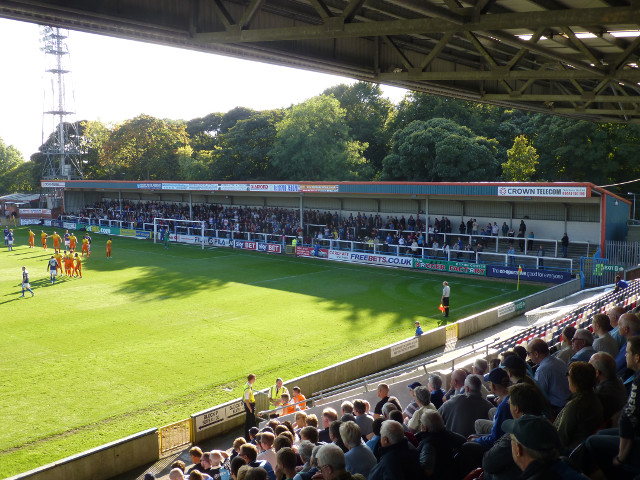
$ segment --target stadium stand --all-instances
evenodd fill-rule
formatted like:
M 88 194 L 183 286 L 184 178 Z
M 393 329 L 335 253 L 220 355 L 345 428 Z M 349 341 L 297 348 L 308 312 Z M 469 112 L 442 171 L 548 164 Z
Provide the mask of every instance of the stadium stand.
M 477 478 L 482 469 L 484 455 L 495 454 L 494 448 L 508 453 L 512 450 L 508 432 L 516 431 L 516 439 L 520 440 L 522 432 L 529 428 L 526 424 L 531 419 L 521 414 L 536 410 L 544 411 L 544 399 L 532 394 L 536 388 L 534 380 L 530 379 L 518 386 L 518 408 L 515 423 L 520 429 L 508 422 L 498 429 L 498 438 L 491 450 L 474 446 L 475 437 L 465 438 L 450 430 L 450 421 L 443 422 L 441 412 L 428 408 L 421 414 L 418 430 L 410 432 L 406 424 L 402 426 L 388 423 L 395 421 L 385 417 L 381 425 L 374 426 L 374 433 L 379 432 L 366 445 L 370 447 L 378 465 L 371 470 L 368 479 L 382 478 L 380 471 L 390 458 L 400 457 L 407 468 L 416 460 L 420 462 L 423 476 L 406 477 L 401 465 L 395 465 L 393 476 L 383 478 L 446 478 L 450 479 Z M 499 356 L 503 360 L 519 345 L 524 345 L 536 338 L 544 339 L 550 346 L 560 341 L 563 328 L 569 325 L 579 328 L 590 328 L 593 316 L 598 313 L 607 313 L 614 307 L 621 307 L 628 312 L 637 312 L 640 280 L 629 282 L 628 288 L 618 291 L 607 289 L 604 293 L 591 295 L 588 301 L 583 301 L 566 311 L 557 311 L 549 317 L 539 318 L 536 323 L 505 339 L 489 340 L 450 352 L 456 358 L 455 369 L 465 368 L 471 376 L 471 366 L 479 357 L 489 361 Z M 415 388 L 415 381 L 427 387 L 431 376 L 435 374 L 442 378 L 444 389 L 448 387 L 454 365 L 443 361 L 442 354 L 438 354 L 400 366 L 320 392 L 315 392 L 307 401 L 312 405 L 304 411 L 306 415 L 315 415 L 320 419 L 325 409 L 334 409 L 341 416 L 341 406 L 362 400 L 369 405 L 371 414 L 385 392 L 376 389 L 377 384 L 386 382 L 389 388 L 387 401 L 398 401 L 403 408 L 413 401 L 409 388 Z M 536 420 L 533 428 L 539 431 L 543 428 L 546 438 L 545 446 L 540 448 L 549 454 L 540 461 L 556 475 L 548 478 L 580 478 L 578 471 L 590 474 L 599 467 L 580 455 L 582 442 L 569 458 L 558 456 L 568 445 L 562 445 L 556 428 L 567 428 L 568 423 L 561 410 L 553 428 L 551 423 L 539 424 L 540 420 Z M 617 464 L 602 466 L 602 460 L 598 460 L 607 478 L 630 478 L 640 472 L 638 458 L 629 455 Z M 277 425 L 292 423 L 295 432 L 295 414 L 291 413 L 275 419 L 267 419 L 271 411 L 266 411 L 258 433 L 257 449 L 261 450 L 260 432 L 276 430 L 276 434 L 284 428 Z M 527 467 L 517 461 L 509 463 L 510 455 L 506 455 L 505 475 L 496 478 L 512 478 Z M 581 381 L 580 376 L 596 370 L 587 365 L 583 364 L 569 370 L 573 382 Z M 585 395 L 584 378 L 580 388 L 574 389 L 568 409 L 575 409 L 577 402 Z M 334 453 L 344 461 L 341 449 L 349 451 L 340 440 L 331 433 L 330 442 L 341 446 Z M 640 417 L 639 407 L 632 402 L 623 411 L 622 415 L 634 415 Z M 347 469 L 357 470 L 366 461 L 359 458 L 347 463 Z M 383 410 L 386 417 L 401 419 L 388 404 Z M 433 450 L 433 435 L 441 448 L 435 456 L 427 454 Z M 466 391 L 455 396 L 473 395 L 469 388 L 474 382 L 465 382 Z M 584 432 L 585 443 L 589 442 L 592 435 L 602 428 Z M 539 406 L 529 405 L 523 395 L 538 399 Z M 300 449 L 300 439 L 297 431 L 293 451 Z M 348 415 L 337 421 L 338 425 L 353 419 Z M 633 399 L 638 386 L 634 382 L 631 395 Z M 273 468 L 277 471 L 282 470 L 277 461 Z M 489 381 L 491 393 L 497 392 Z M 312 458 L 310 465 L 305 463 L 305 470 L 315 462 Z M 298 461 L 298 471 L 302 468 L 303 462 Z M 327 462 L 321 461 L 319 466 L 324 468 Z M 314 458 L 318 458 L 325 459 L 318 453 Z M 586 382 L 589 386 L 592 380 L 587 378 Z M 508 368 L 514 368 L 511 361 Z M 332 431 L 337 425 L 331 424 Z M 440 473 L 434 476 L 438 468 Z

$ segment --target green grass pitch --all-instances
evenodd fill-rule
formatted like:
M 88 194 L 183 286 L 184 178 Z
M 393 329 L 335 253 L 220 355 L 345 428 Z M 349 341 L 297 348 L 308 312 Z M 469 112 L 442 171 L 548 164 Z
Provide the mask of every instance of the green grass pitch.
M 0 477 L 9 476 L 151 427 L 157 427 L 186 418 L 192 413 L 239 396 L 247 372 L 258 374 L 257 388 L 267 388 L 277 376 L 292 378 L 413 335 L 413 322 L 420 319 L 426 331 L 442 320 L 438 307 L 444 278 L 451 282 L 451 319 L 455 320 L 543 289 L 541 285 L 523 284 L 517 293 L 514 284 L 458 275 L 443 276 L 417 271 L 351 265 L 325 261 L 263 254 L 222 248 L 203 251 L 197 246 L 173 245 L 168 251 L 150 241 L 113 237 L 113 260 L 105 260 L 106 237 L 94 233 L 91 257 L 83 262 L 83 279 L 61 277 L 52 287 L 45 265 L 53 251 L 51 238 L 47 253 L 40 246 L 40 227 L 34 227 L 36 248 L 28 249 L 27 227 L 16 227 L 14 251 L 0 250 L 0 381 L 3 403 L 0 413 Z M 35 297 L 19 298 L 22 265 L 28 268 Z

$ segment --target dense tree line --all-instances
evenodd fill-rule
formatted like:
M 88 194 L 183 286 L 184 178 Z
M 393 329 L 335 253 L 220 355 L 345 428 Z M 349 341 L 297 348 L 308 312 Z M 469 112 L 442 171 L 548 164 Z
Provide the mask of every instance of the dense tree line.
M 377 85 L 361 82 L 350 85 L 337 85 L 302 103 L 283 109 L 256 111 L 242 107 L 186 121 L 161 119 L 142 115 L 111 127 L 95 121 L 81 122 L 77 140 L 84 152 L 84 177 L 94 179 L 141 180 L 369 180 L 424 181 L 588 181 L 598 184 L 618 183 L 640 177 L 640 126 L 590 123 L 557 116 L 537 114 L 411 92 L 396 106 L 385 98 Z M 46 144 L 25 163 L 14 147 L 6 147 L 0 139 L 0 191 L 37 190 L 44 157 L 41 152 Z

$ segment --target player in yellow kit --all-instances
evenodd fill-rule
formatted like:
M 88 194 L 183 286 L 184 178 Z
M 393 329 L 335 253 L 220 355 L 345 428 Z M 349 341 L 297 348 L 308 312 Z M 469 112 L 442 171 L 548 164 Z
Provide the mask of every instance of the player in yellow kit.
M 69 239 L 70 243 L 70 249 L 71 253 L 74 253 L 75 251 L 76 246 L 77 238 L 73 232 L 70 235 Z
M 41 231 L 41 237 L 42 245 L 44 250 L 47 250 L 47 234 L 43 231 Z
M 65 275 L 67 276 L 71 276 L 72 274 L 72 265 L 73 261 L 71 257 L 71 253 L 65 252 L 63 262 L 64 260 L 65 270 Z
M 85 236 L 82 240 L 82 256 L 89 256 L 89 241 L 86 235 Z
M 53 256 L 55 259 L 57 263 L 57 269 L 61 276 L 63 274 L 62 263 L 62 254 L 61 256 L 60 252 L 56 251 Z
M 82 268 L 81 257 L 77 254 L 79 253 L 75 253 L 75 255 L 74 276 L 79 276 L 79 278 L 82 278 Z
M 61 251 L 60 247 L 60 243 L 61 237 L 54 231 L 53 235 L 52 235 L 54 250 L 55 252 L 59 252 Z
M 107 259 L 111 259 L 111 249 L 112 241 L 110 236 L 106 244 L 106 257 Z
M 35 236 L 34 232 L 30 229 L 29 230 L 29 248 L 34 248 L 35 244 Z

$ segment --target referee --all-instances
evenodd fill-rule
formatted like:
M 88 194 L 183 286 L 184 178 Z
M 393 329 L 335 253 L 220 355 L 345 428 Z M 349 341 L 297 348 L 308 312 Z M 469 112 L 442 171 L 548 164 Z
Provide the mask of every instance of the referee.
M 449 317 L 449 307 L 450 287 L 448 286 L 448 282 L 444 281 L 443 284 L 443 289 L 441 302 L 444 308 L 444 317 Z

